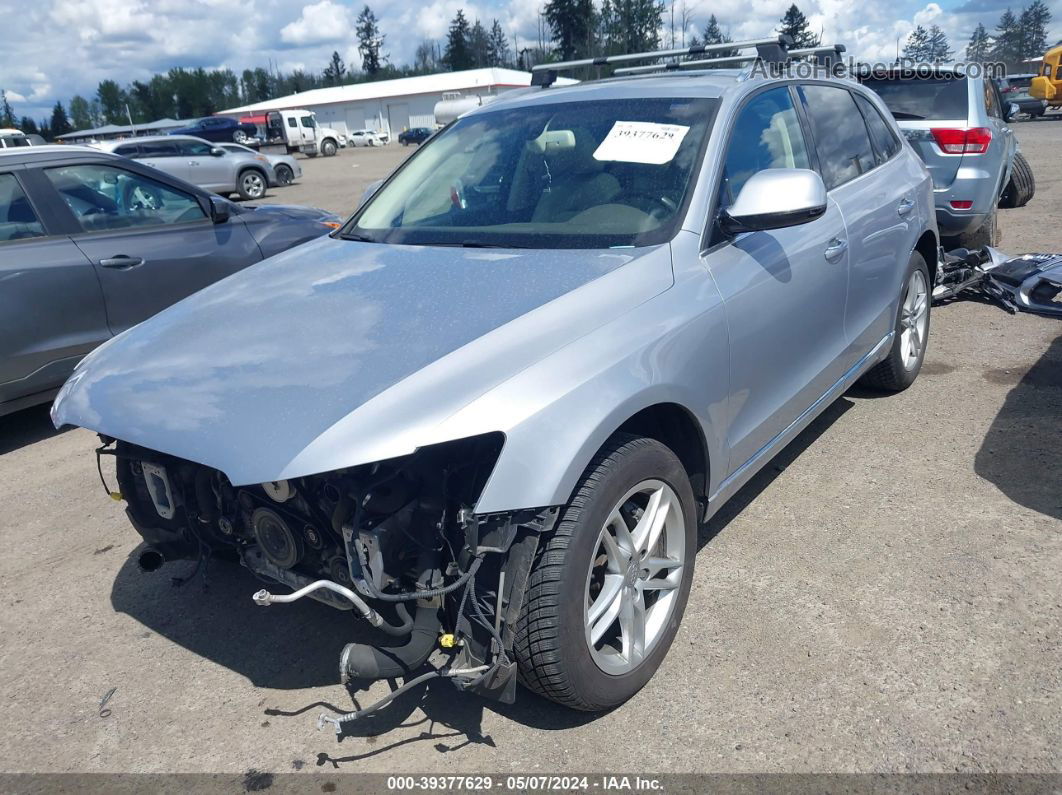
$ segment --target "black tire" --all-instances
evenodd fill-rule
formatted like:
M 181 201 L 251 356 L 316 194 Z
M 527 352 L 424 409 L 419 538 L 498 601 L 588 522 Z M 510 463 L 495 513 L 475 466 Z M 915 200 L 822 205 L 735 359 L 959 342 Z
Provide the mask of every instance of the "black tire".
M 1035 193 L 1035 179 L 1030 165 L 1020 152 L 1015 155 L 1012 167 L 1012 171 L 1008 183 L 1001 196 L 999 206 L 1003 208 L 1015 208 L 1025 206 L 1033 197 Z
M 931 322 L 932 285 L 928 268 L 922 256 L 917 251 L 912 253 L 904 278 L 897 313 L 894 338 L 888 357 L 868 371 L 861 379 L 862 385 L 881 391 L 895 393 L 905 390 L 913 384 L 917 377 L 924 361 L 930 335 Z M 903 324 L 904 306 L 912 276 L 916 270 L 921 272 L 927 289 L 925 298 L 926 306 L 925 328 L 920 351 L 912 366 L 905 365 L 903 350 Z
M 985 246 L 997 246 L 1001 240 L 998 227 L 998 214 L 996 208 L 993 208 L 988 218 L 976 229 L 945 241 L 945 250 L 957 247 L 963 247 L 973 251 L 979 250 Z
M 294 180 L 294 174 L 292 169 L 288 166 L 284 164 L 278 164 L 275 168 L 276 181 L 278 185 L 283 186 L 290 185 Z
M 531 571 L 525 602 L 516 628 L 514 646 L 521 682 L 530 689 L 562 705 L 585 711 L 605 710 L 626 701 L 646 684 L 663 660 L 673 640 L 688 599 L 696 551 L 696 509 L 690 481 L 676 454 L 656 440 L 618 433 L 609 440 L 586 469 L 572 499 L 564 509 L 556 527 L 541 549 Z M 670 615 L 650 651 L 633 669 L 619 676 L 606 673 L 593 661 L 584 631 L 584 615 L 590 565 L 597 552 L 600 533 L 615 506 L 628 491 L 649 478 L 665 482 L 678 497 L 685 525 L 685 554 L 680 584 Z
M 337 144 L 331 139 L 327 139 L 321 143 L 321 154 L 326 157 L 330 157 L 335 155 L 337 151 Z
M 237 189 L 240 196 L 243 200 L 256 200 L 264 197 L 268 186 L 268 181 L 265 175 L 260 171 L 256 169 L 246 169 L 238 175 L 237 182 Z

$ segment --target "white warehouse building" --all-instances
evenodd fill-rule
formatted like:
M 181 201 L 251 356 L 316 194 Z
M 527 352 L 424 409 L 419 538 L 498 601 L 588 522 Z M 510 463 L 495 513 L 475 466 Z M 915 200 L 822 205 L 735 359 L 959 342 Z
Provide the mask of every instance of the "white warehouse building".
M 268 111 L 302 108 L 315 112 L 319 124 L 347 131 L 366 129 L 390 133 L 393 140 L 400 131 L 415 127 L 435 127 L 434 108 L 439 101 L 457 96 L 491 97 L 512 89 L 530 86 L 530 72 L 501 68 L 476 69 L 316 89 L 221 111 L 220 116 L 255 117 Z M 557 84 L 577 81 L 560 79 Z

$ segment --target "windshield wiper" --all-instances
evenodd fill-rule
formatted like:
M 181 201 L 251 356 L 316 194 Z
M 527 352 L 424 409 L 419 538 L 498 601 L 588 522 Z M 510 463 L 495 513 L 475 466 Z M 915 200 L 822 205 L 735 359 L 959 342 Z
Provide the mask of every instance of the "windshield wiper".
M 902 111 L 891 111 L 892 115 L 897 119 L 908 120 L 924 120 L 926 116 Z
M 469 240 L 460 243 L 460 247 L 473 248 L 511 248 L 515 249 L 520 248 L 528 248 L 527 246 L 523 246 L 512 244 L 503 244 L 486 242 L 482 241 Z
M 351 232 L 340 234 L 340 239 L 349 240 L 360 242 L 378 242 L 373 238 Z

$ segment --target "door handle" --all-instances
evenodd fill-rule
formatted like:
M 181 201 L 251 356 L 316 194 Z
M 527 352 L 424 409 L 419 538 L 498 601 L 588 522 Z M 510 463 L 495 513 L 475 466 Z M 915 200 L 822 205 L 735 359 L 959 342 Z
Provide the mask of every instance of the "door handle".
M 825 259 L 831 260 L 836 259 L 846 251 L 848 245 L 846 240 L 837 238 L 833 238 L 828 244 L 824 252 Z
M 142 257 L 132 257 L 125 255 L 118 255 L 116 256 L 99 260 L 99 265 L 103 267 L 119 270 L 128 270 L 143 265 L 145 261 Z
M 914 202 L 910 199 L 905 197 L 898 203 L 897 212 L 899 216 L 905 216 L 910 213 L 914 206 Z

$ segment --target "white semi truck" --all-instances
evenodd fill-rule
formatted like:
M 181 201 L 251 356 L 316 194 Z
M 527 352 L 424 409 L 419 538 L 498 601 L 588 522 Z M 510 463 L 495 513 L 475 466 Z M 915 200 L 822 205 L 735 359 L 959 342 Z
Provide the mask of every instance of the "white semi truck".
M 263 153 L 282 152 L 291 154 L 299 151 L 313 158 L 318 154 L 328 157 L 335 155 L 340 147 L 346 144 L 345 136 L 332 127 L 318 127 L 314 113 L 306 109 L 288 109 L 284 110 L 268 111 L 265 115 L 265 141 L 259 148 Z

